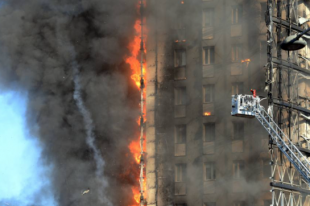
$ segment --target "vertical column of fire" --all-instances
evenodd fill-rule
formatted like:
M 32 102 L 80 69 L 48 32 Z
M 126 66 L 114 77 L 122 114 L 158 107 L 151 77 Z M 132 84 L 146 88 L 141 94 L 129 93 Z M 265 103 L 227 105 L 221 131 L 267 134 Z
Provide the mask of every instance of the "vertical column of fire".
M 146 118 L 146 107 L 144 106 L 145 94 L 146 83 L 144 79 L 146 75 L 146 66 L 144 62 L 144 53 L 147 53 L 144 49 L 144 43 L 145 43 L 143 19 L 144 19 L 143 11 L 145 4 L 144 0 L 139 0 L 140 18 L 136 20 L 134 28 L 136 33 L 132 41 L 128 46 L 131 53 L 131 55 L 126 58 L 126 63 L 128 63 L 133 73 L 132 72 L 131 78 L 139 89 L 141 97 L 139 106 L 140 105 L 141 109 L 139 118 L 136 122 L 139 124 L 140 132 L 139 136 L 132 141 L 128 146 L 132 155 L 139 166 L 140 170 L 135 178 L 139 183 L 132 186 L 131 189 L 133 193 L 133 198 L 137 204 L 131 205 L 129 206 L 144 205 L 146 201 L 144 192 L 146 185 L 144 179 L 144 170 L 145 166 L 144 155 L 144 138 L 145 134 L 144 129 L 144 125 Z
M 145 86 L 144 83 L 143 64 L 144 45 L 143 28 L 143 9 L 144 5 L 143 4 L 143 0 L 141 0 L 140 3 L 141 26 L 141 33 L 140 52 L 141 57 L 140 62 L 140 89 L 141 101 L 140 103 L 141 107 L 140 126 L 140 174 L 139 180 L 140 186 L 140 206 L 143 206 L 145 201 L 144 200 L 144 194 L 143 196 L 144 190 L 144 152 L 143 148 L 144 134 L 144 89 Z

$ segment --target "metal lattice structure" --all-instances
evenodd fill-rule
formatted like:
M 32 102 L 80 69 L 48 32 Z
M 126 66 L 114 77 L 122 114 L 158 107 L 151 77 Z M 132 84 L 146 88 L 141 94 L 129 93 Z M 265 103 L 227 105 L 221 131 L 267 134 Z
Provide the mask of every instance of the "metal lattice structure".
M 267 30 L 267 51 L 266 90 L 268 93 L 268 113 L 275 121 L 278 125 L 280 129 L 289 139 L 308 159 L 310 155 L 309 144 L 310 137 L 309 124 L 310 109 L 308 109 L 308 95 L 310 82 L 309 80 L 310 76 L 309 63 L 308 46 L 301 50 L 288 52 L 280 49 L 280 44 L 285 37 L 302 32 L 304 30 L 308 28 L 307 24 L 299 24 L 300 17 L 307 18 L 308 9 L 308 5 L 307 1 L 291 0 L 267 0 L 266 20 Z M 292 205 L 301 206 L 310 205 L 309 196 L 310 193 L 309 186 L 285 155 L 270 136 L 271 171 L 272 201 L 272 205 L 277 206 Z
M 280 128 L 270 115 L 265 111 L 264 107 L 260 105 L 260 98 L 255 96 L 247 95 L 235 95 L 232 99 L 232 105 L 233 110 L 232 114 L 233 116 L 256 117 L 256 118 L 266 130 L 270 136 L 272 140 L 277 147 L 286 157 L 289 161 L 295 168 L 307 183 L 310 184 L 310 163 L 306 155 L 301 152 L 300 150 Z

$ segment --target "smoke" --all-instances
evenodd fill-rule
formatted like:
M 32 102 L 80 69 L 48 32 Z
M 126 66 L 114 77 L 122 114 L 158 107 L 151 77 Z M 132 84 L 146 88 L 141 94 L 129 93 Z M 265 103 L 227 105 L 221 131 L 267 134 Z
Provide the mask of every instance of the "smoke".
M 268 135 L 255 119 L 250 121 L 231 117 L 231 105 L 232 85 L 236 83 L 242 83 L 243 87 L 237 92 L 249 93 L 251 88 L 257 89 L 259 95 L 263 95 L 264 77 L 263 65 L 265 64 L 266 48 L 260 49 L 260 43 L 266 41 L 265 32 L 261 33 L 261 25 L 265 26 L 261 19 L 261 6 L 259 1 L 201 1 L 197 0 L 185 1 L 152 1 L 148 2 L 148 42 L 147 63 L 149 70 L 148 75 L 150 82 L 155 82 L 153 78 L 158 80 L 154 86 L 158 89 L 156 97 L 156 106 L 148 109 L 155 112 L 155 123 L 150 123 L 150 127 L 154 125 L 156 129 L 155 134 L 147 134 L 147 138 L 156 138 L 156 171 L 158 176 L 165 177 L 165 181 L 151 179 L 158 188 L 156 197 L 160 205 L 180 204 L 197 205 L 202 205 L 207 202 L 216 202 L 216 205 L 233 205 L 234 201 L 243 202 L 247 205 L 260 204 L 263 198 L 271 198 L 268 189 L 270 179 L 262 176 L 262 159 L 270 158 L 268 152 Z M 241 61 L 236 63 L 243 71 L 237 75 L 233 73 L 232 48 L 235 44 L 242 45 L 243 51 L 241 55 L 241 59 L 252 59 L 248 65 L 242 65 Z M 183 124 L 186 128 L 185 152 L 175 141 L 177 136 L 175 127 Z M 183 185 L 175 180 L 177 164 L 186 164 L 186 179 Z M 175 50 L 186 50 L 186 67 L 175 67 L 176 55 Z M 175 105 L 176 88 L 186 88 L 186 103 L 182 105 Z M 214 47 L 214 61 L 209 65 L 204 65 L 204 47 Z M 204 124 L 214 123 L 215 136 L 214 141 L 206 142 L 204 136 L 212 135 L 204 131 Z M 239 25 L 232 24 L 232 8 L 242 7 Z M 203 86 L 214 85 L 213 94 L 207 93 L 213 98 L 212 102 L 203 103 L 205 96 Z M 205 180 L 206 171 L 205 164 L 214 164 L 215 179 Z M 244 167 L 237 177 L 233 177 L 236 165 L 239 161 L 243 163 Z M 182 186 L 186 193 L 186 200 L 175 196 L 178 192 L 176 188 Z M 234 131 L 234 123 L 245 125 L 238 131 Z M 208 117 L 203 116 L 204 109 L 212 111 L 212 115 Z M 241 137 L 238 141 L 233 138 L 234 132 Z M 154 196 L 148 198 L 154 200 Z
M 130 77 L 131 73 L 130 66 L 123 61 L 129 54 L 127 47 L 134 34 L 134 24 L 137 16 L 136 1 L 129 0 L 30 0 L 26 2 L 20 0 L 4 1 L 0 11 L 0 41 L 0 91 L 27 91 L 29 102 L 26 109 L 27 126 L 31 133 L 35 133 L 42 147 L 41 161 L 45 164 L 54 166 L 50 172 L 51 189 L 57 203 L 62 206 L 77 205 L 113 205 L 120 206 L 133 204 L 131 186 L 137 184 L 134 161 L 130 154 L 128 146 L 138 131 L 136 120 L 139 116 L 138 104 L 140 95 Z M 71 43 L 74 50 L 74 59 L 70 49 Z
M 104 192 L 106 187 L 108 186 L 106 181 L 104 177 L 103 176 L 103 169 L 105 164 L 100 151 L 95 144 L 95 140 L 94 131 L 93 121 L 89 112 L 85 106 L 83 101 L 81 97 L 81 89 L 79 73 L 78 66 L 75 60 L 74 60 L 72 65 L 73 69 L 74 89 L 74 98 L 76 101 L 78 108 L 82 114 L 85 126 L 86 134 L 86 141 L 89 147 L 92 149 L 96 163 L 96 175 L 101 185 L 98 195 L 100 199 L 101 203 L 107 203 L 107 205 L 112 205 L 110 201 L 106 198 Z

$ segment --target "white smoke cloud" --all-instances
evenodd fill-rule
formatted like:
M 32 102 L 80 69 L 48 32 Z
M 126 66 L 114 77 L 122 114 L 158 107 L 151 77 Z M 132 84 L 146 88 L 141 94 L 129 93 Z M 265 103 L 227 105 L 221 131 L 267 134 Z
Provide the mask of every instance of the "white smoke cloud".
M 79 110 L 82 116 L 83 116 L 84 124 L 86 132 L 86 142 L 93 152 L 94 157 L 96 164 L 96 175 L 101 187 L 98 189 L 100 190 L 98 196 L 102 204 L 106 202 L 107 206 L 112 206 L 112 204 L 104 194 L 103 195 L 105 189 L 108 185 L 107 181 L 105 180 L 103 172 L 104 172 L 103 167 L 104 169 L 105 164 L 100 151 L 97 147 L 95 143 L 94 127 L 92 118 L 90 113 L 85 106 L 84 102 L 81 96 L 81 87 L 79 73 L 79 68 L 77 63 L 74 59 L 72 63 L 73 71 L 74 89 L 74 93 L 73 95 Z

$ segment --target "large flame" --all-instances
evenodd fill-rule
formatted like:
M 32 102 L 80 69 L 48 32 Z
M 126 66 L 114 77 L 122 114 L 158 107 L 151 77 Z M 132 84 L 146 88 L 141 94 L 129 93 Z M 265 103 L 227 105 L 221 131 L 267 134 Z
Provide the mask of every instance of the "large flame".
M 132 155 L 133 155 L 135 159 L 137 164 L 141 163 L 140 162 L 140 156 L 141 158 L 140 149 L 140 139 L 139 139 L 132 141 L 129 146 L 130 151 Z
M 141 71 L 140 58 L 140 45 L 141 37 L 138 35 L 136 35 L 133 40 L 129 46 L 129 48 L 131 52 L 131 56 L 126 59 L 126 63 L 130 64 L 130 67 L 133 73 L 131 76 L 138 88 L 140 88 Z M 139 20 L 137 20 L 134 27 L 136 32 L 136 34 L 140 34 L 141 30 L 141 21 Z M 143 75 L 147 74 L 146 73 L 145 67 L 145 63 L 143 63 Z M 144 52 L 146 52 L 145 49 Z
M 139 90 L 140 88 L 141 72 L 141 66 L 140 62 L 141 54 L 140 46 L 141 38 L 141 21 L 137 20 L 134 27 L 136 32 L 136 36 L 133 39 L 129 46 L 129 51 L 130 49 L 131 54 L 126 60 L 126 61 L 130 66 L 132 73 L 131 77 L 138 88 Z M 138 164 L 140 164 L 141 153 L 140 142 L 140 137 L 138 134 L 137 137 L 130 143 L 128 147 L 130 151 L 136 162 L 135 166 L 138 170 Z M 136 201 L 137 205 L 138 206 L 140 202 L 140 188 L 139 184 L 132 186 L 133 199 Z M 147 79 L 145 78 L 146 72 L 145 67 L 145 63 L 143 63 L 143 70 L 144 79 Z M 146 108 L 144 107 L 143 107 L 143 115 L 145 121 Z M 146 186 L 146 181 L 144 181 L 143 189 L 145 192 Z M 140 125 L 140 117 L 137 121 L 137 124 Z M 139 183 L 139 176 L 136 177 L 137 183 Z M 144 90 L 143 97 L 144 100 L 146 96 L 146 95 Z M 144 81 L 144 86 L 146 86 L 146 81 Z M 145 140 L 144 143 L 143 148 L 145 148 Z M 144 51 L 142 52 L 146 53 L 145 49 Z M 145 48 L 145 45 L 143 45 L 144 47 Z

